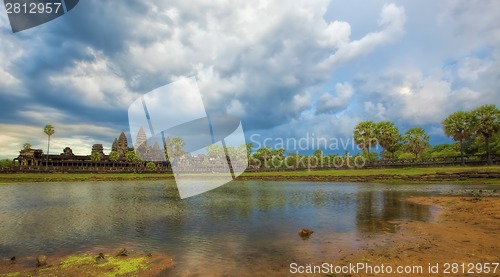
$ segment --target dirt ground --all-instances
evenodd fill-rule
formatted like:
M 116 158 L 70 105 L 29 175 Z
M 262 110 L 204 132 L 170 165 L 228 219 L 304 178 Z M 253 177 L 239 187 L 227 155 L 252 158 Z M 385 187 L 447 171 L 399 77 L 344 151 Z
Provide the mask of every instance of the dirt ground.
M 500 197 L 467 197 L 453 196 L 451 197 L 415 197 L 406 200 L 416 203 L 435 206 L 439 209 L 435 219 L 430 222 L 404 222 L 399 225 L 399 230 L 392 234 L 388 233 L 376 238 L 372 239 L 372 245 L 368 245 L 341 258 L 336 264 L 362 263 L 373 266 L 378 266 L 379 274 L 374 267 L 369 272 L 363 269 L 356 272 L 329 272 L 328 276 L 472 276 L 500 276 L 500 221 Z M 380 265 L 391 265 L 393 274 L 382 274 Z M 396 274 L 397 266 L 404 266 L 407 273 Z M 421 270 L 417 267 L 421 265 Z M 492 271 L 496 268 L 496 272 Z

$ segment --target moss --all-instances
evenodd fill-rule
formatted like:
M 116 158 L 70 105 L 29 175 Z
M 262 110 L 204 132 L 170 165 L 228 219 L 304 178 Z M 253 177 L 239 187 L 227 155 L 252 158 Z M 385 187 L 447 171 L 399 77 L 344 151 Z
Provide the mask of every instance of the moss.
M 11 277 L 20 276 L 21 273 L 19 272 L 12 272 L 10 273 L 0 274 L 0 277 Z
M 107 257 L 107 262 L 99 265 L 101 267 L 106 267 L 111 266 L 114 268 L 110 271 L 106 272 L 103 276 L 108 277 L 120 276 L 121 275 L 133 273 L 146 268 L 147 259 L 143 257 L 131 258 L 121 258 Z
M 89 255 L 85 254 L 84 255 L 76 256 L 70 256 L 62 261 L 60 264 L 61 269 L 77 266 L 86 265 L 91 265 L 96 263 L 95 258 Z
M 147 263 L 148 259 L 145 257 L 112 257 L 108 255 L 105 255 L 106 261 L 102 263 L 97 264 L 95 257 L 87 254 L 75 256 L 70 256 L 60 262 L 59 266 L 41 269 L 46 275 L 52 276 L 51 273 L 56 273 L 56 275 L 66 275 L 67 272 L 74 274 L 78 272 L 85 275 L 111 277 L 119 276 L 136 273 L 141 270 L 147 268 Z

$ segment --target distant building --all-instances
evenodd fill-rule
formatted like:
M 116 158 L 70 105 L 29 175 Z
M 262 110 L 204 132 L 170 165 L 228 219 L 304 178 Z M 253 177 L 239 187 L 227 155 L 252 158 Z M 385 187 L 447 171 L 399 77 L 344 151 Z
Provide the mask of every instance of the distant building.
M 42 170 L 46 167 L 53 171 L 102 171 L 100 170 L 118 171 L 137 170 L 137 168 L 146 168 L 146 164 L 148 160 L 158 161 L 162 160 L 160 155 L 164 155 L 163 151 L 157 143 L 152 147 L 148 146 L 144 130 L 138 134 L 138 147 L 141 147 L 141 153 L 145 153 L 146 157 L 141 157 L 140 161 L 128 162 L 126 158 L 127 152 L 134 151 L 134 147 L 129 147 L 127 138 L 124 132 L 121 132 L 117 139 L 115 138 L 112 145 L 112 151 L 116 151 L 119 155 L 119 159 L 113 162 L 109 158 L 109 154 L 106 155 L 102 144 L 95 144 L 92 146 L 91 155 L 75 155 L 70 147 L 64 148 L 62 153 L 58 155 L 53 154 L 49 155 L 44 154 L 42 149 L 25 148 L 21 150 L 19 155 L 16 159 L 19 163 L 20 170 L 35 171 Z M 158 170 L 170 168 L 170 164 L 165 162 L 155 162 Z M 98 153 L 99 160 L 92 159 L 92 153 Z

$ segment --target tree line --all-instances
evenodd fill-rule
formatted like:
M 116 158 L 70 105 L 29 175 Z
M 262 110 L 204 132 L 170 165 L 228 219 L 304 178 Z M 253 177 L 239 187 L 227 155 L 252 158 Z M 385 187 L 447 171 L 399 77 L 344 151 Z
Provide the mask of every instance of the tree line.
M 412 127 L 402 135 L 394 122 L 388 121 L 375 122 L 370 120 L 361 122 L 354 127 L 353 134 L 354 141 L 362 152 L 351 156 L 346 149 L 343 156 L 338 154 L 324 155 L 322 150 L 317 149 L 311 156 L 295 153 L 285 154 L 286 150 L 282 148 L 272 149 L 268 146 L 262 147 L 254 151 L 251 143 L 242 146 L 246 151 L 247 158 L 250 166 L 279 168 L 286 167 L 307 167 L 327 164 L 332 165 L 340 163 L 355 163 L 357 157 L 362 157 L 370 162 L 379 159 L 401 159 L 405 160 L 415 158 L 425 159 L 429 158 L 460 155 L 462 164 L 464 164 L 464 154 L 486 154 L 488 164 L 492 164 L 491 153 L 500 153 L 500 110 L 494 105 L 484 105 L 469 111 L 458 111 L 447 116 L 442 122 L 442 127 L 445 135 L 452 138 L 455 142 L 451 144 L 441 144 L 431 147 L 429 143 L 429 136 L 422 127 Z M 189 160 L 188 153 L 183 152 L 184 140 L 176 137 L 165 140 L 163 152 L 168 162 L 184 157 Z M 144 159 L 134 151 L 130 151 L 122 158 L 130 163 L 141 164 Z M 222 151 L 218 146 L 213 145 L 206 148 L 207 160 L 221 156 Z M 50 138 L 54 133 L 54 128 L 51 124 L 44 126 L 44 133 L 48 136 L 47 154 L 50 148 Z M 122 159 L 121 155 L 114 150 L 109 155 L 109 160 L 114 163 Z M 94 161 L 100 161 L 103 157 L 99 152 L 93 152 L 90 157 Z M 243 149 L 227 149 L 235 153 L 244 153 Z M 370 150 L 379 146 L 383 149 L 378 153 Z M 155 167 L 155 163 L 148 163 L 146 167 Z M 29 143 L 23 146 L 30 148 Z M 172 157 L 168 157 L 167 153 L 171 153 Z
M 353 140 L 362 152 L 351 156 L 346 150 L 343 156 L 338 154 L 324 155 L 322 150 L 317 150 L 310 156 L 293 153 L 286 155 L 284 148 L 272 149 L 268 146 L 257 149 L 252 155 L 252 144 L 248 145 L 250 165 L 272 167 L 277 168 L 287 166 L 296 166 L 309 167 L 312 162 L 330 165 L 335 165 L 340 156 L 346 163 L 355 163 L 355 159 L 360 156 L 369 162 L 381 159 L 397 159 L 401 160 L 418 159 L 425 159 L 454 156 L 461 156 L 461 164 L 465 163 L 464 155 L 487 155 L 487 164 L 492 164 L 491 153 L 500 153 L 500 110 L 494 105 L 484 105 L 470 111 L 459 111 L 449 115 L 442 122 L 443 131 L 445 135 L 452 138 L 455 142 L 450 144 L 439 144 L 432 147 L 429 142 L 430 137 L 422 127 L 413 127 L 401 134 L 394 122 L 390 121 L 375 122 L 370 120 L 361 122 L 354 127 L 353 134 Z M 371 150 L 379 146 L 383 149 L 378 153 Z
M 355 142 L 369 159 L 376 159 L 376 156 L 370 153 L 370 149 L 377 146 L 382 147 L 381 158 L 406 158 L 410 154 L 416 158 L 423 155 L 427 157 L 461 155 L 461 164 L 464 164 L 464 154 L 486 154 L 488 164 L 492 164 L 491 152 L 499 153 L 500 147 L 500 110 L 494 105 L 484 105 L 470 111 L 459 111 L 451 114 L 442 121 L 443 130 L 445 135 L 452 138 L 456 143 L 452 144 L 441 144 L 430 148 L 429 138 L 424 129 L 419 127 L 410 128 L 402 136 L 393 122 L 389 121 L 378 122 L 368 121 L 360 122 L 355 128 L 353 133 Z

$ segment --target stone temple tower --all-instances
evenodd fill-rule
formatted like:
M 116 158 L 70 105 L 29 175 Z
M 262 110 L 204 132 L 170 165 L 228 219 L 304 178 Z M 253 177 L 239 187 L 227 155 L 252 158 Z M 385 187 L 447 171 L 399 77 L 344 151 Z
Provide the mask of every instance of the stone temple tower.
M 125 156 L 125 155 L 128 151 L 128 143 L 127 138 L 124 132 L 122 131 L 118 138 L 116 148 L 117 148 L 116 150 L 120 155 L 121 156 Z

